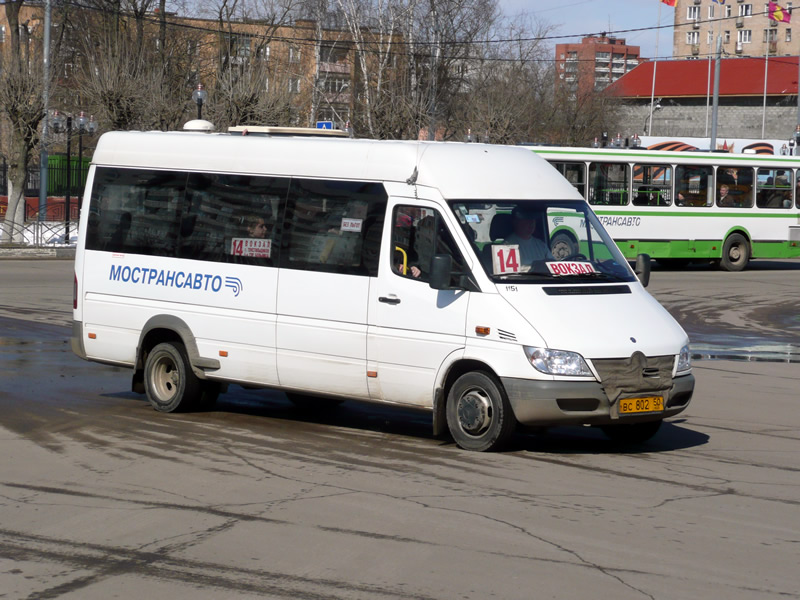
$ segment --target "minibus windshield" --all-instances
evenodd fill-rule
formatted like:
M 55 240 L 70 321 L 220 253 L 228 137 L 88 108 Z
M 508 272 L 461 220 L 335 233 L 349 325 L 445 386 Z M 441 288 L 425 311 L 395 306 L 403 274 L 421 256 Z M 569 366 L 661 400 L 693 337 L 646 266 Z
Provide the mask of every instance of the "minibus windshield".
M 510 200 L 506 201 L 451 201 L 450 205 L 485 272 L 495 282 L 513 280 L 534 283 L 552 283 L 559 282 L 582 283 L 629 282 L 636 279 L 626 260 L 585 202 L 577 200 L 549 201 Z

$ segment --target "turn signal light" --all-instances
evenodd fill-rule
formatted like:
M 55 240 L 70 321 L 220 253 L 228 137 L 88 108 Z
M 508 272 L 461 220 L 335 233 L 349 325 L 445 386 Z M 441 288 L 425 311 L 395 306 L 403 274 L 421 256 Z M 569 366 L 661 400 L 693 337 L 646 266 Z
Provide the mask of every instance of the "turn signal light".
M 489 327 L 481 326 L 476 326 L 475 330 L 476 334 L 485 336 L 490 334 L 490 329 Z

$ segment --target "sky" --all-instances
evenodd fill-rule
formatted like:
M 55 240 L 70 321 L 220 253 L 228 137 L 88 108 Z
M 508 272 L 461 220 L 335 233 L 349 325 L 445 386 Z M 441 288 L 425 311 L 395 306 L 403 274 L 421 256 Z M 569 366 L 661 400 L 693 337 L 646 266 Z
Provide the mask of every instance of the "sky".
M 506 16 L 513 16 L 523 13 L 531 14 L 541 21 L 556 27 L 552 35 L 569 37 L 550 40 L 550 44 L 577 42 L 586 34 L 608 32 L 619 38 L 624 38 L 629 45 L 640 46 L 641 57 L 653 58 L 656 54 L 656 42 L 657 35 L 655 30 L 646 31 L 624 32 L 620 30 L 654 27 L 659 24 L 659 6 L 661 15 L 661 25 L 671 25 L 674 21 L 674 11 L 679 9 L 670 7 L 657 0 L 498 0 L 499 7 Z M 672 57 L 672 27 L 660 29 L 658 35 L 658 56 L 662 58 Z

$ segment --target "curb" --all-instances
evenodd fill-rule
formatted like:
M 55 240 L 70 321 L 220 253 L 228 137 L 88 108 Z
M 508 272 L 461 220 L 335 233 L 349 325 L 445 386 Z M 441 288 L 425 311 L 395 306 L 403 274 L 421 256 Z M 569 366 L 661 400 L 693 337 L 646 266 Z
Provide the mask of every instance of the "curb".
M 0 260 L 31 260 L 35 259 L 54 260 L 74 260 L 76 249 L 67 247 L 57 248 L 46 248 L 38 247 L 30 248 L 18 247 L 4 248 L 0 245 Z

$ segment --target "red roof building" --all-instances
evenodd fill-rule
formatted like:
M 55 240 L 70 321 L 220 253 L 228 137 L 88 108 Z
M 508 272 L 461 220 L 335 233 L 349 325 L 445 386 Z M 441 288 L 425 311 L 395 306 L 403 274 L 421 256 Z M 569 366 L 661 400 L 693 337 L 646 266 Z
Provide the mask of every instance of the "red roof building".
M 701 60 L 669 60 L 654 62 L 645 62 L 607 87 L 605 93 L 624 101 L 619 120 L 633 132 L 655 136 L 678 136 L 709 137 L 713 119 L 712 103 L 715 61 Z M 717 133 L 719 138 L 776 139 L 788 139 L 793 133 L 797 124 L 798 56 L 771 56 L 767 61 L 764 57 L 728 58 L 720 60 L 718 127 Z M 651 124 L 650 119 L 654 69 L 655 73 L 655 89 Z M 767 76 L 765 95 L 765 67 Z
M 715 62 L 704 60 L 673 60 L 653 62 L 645 62 L 609 86 L 605 93 L 622 98 L 633 99 L 650 98 L 653 82 L 653 70 L 656 69 L 655 96 L 663 98 L 678 98 L 705 97 L 709 92 L 709 64 L 711 85 L 713 86 Z M 767 96 L 793 96 L 797 94 L 798 71 L 798 57 L 794 56 L 770 57 L 767 64 L 764 58 L 739 58 L 721 59 L 719 97 L 740 97 L 753 96 L 764 97 L 764 87 L 765 65 L 767 72 Z

